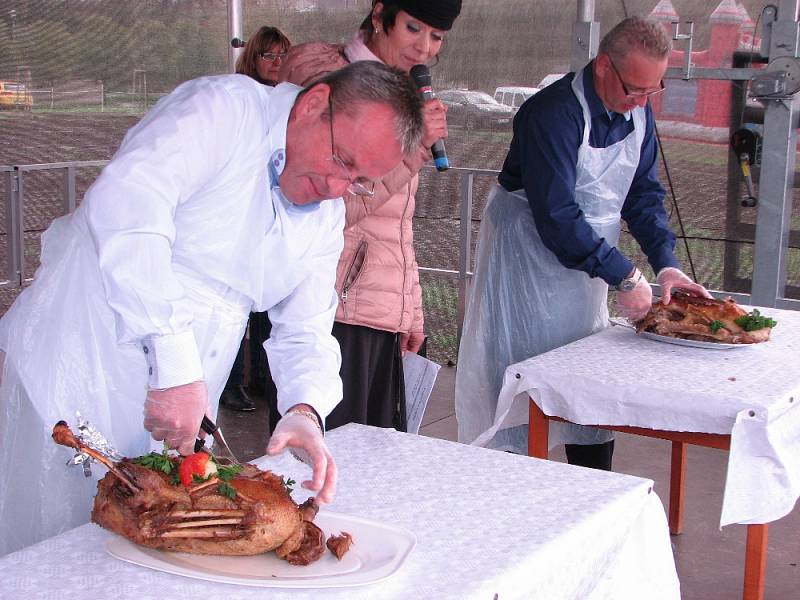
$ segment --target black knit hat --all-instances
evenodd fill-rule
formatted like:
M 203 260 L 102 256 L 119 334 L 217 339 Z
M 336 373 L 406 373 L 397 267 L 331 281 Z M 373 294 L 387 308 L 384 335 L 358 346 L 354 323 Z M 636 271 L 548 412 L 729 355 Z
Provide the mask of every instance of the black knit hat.
M 446 31 L 451 29 L 453 23 L 460 12 L 462 3 L 461 0 L 382 0 L 383 6 L 395 6 L 428 25 L 433 28 Z

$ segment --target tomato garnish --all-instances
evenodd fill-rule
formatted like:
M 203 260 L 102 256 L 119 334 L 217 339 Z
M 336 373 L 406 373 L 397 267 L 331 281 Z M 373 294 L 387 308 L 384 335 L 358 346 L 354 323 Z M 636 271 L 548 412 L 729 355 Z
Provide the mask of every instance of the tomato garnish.
M 209 455 L 204 452 L 198 452 L 191 455 L 184 457 L 179 467 L 179 475 L 181 483 L 185 486 L 190 486 L 193 482 L 193 476 L 206 477 L 206 466 L 209 460 Z

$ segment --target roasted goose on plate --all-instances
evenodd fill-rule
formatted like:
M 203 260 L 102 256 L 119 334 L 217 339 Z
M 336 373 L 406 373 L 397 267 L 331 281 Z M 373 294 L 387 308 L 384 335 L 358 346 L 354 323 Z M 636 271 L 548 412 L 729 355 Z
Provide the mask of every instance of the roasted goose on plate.
M 692 340 L 734 344 L 751 344 L 767 341 L 776 322 L 772 319 L 761 315 L 756 308 L 750 314 L 730 298 L 723 300 L 699 297 L 677 291 L 672 294 L 670 303 L 666 305 L 657 300 L 644 318 L 636 324 L 637 332 L 650 332 L 655 334 Z
M 230 555 L 254 555 L 272 551 L 292 564 L 305 565 L 315 561 L 325 552 L 325 535 L 313 522 L 319 508 L 312 500 L 298 506 L 291 497 L 283 478 L 250 464 L 233 467 L 219 466 L 204 452 L 184 458 L 154 453 L 139 458 L 116 461 L 88 446 L 72 432 L 63 420 L 53 428 L 53 439 L 59 444 L 74 448 L 103 463 L 110 471 L 99 481 L 92 514 L 92 521 L 141 545 L 153 548 L 199 554 Z

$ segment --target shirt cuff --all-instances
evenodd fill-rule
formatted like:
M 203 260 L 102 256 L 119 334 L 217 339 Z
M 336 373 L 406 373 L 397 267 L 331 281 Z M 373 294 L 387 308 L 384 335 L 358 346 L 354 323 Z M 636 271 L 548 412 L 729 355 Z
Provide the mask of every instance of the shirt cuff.
M 143 340 L 142 347 L 148 367 L 148 384 L 151 389 L 166 389 L 189 383 L 203 379 L 202 365 L 193 331 L 189 330 L 181 333 L 158 336 L 149 336 Z
M 613 255 L 607 264 L 603 265 L 605 273 L 600 273 L 601 278 L 605 280 L 608 285 L 612 288 L 620 284 L 622 280 L 626 278 L 631 271 L 635 266 L 633 262 L 628 259 L 621 253 L 617 251 Z

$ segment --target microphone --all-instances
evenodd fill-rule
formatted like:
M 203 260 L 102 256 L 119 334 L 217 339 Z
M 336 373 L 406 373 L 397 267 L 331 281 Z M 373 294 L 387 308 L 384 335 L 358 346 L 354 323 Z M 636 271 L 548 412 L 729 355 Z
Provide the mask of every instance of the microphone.
M 242 48 L 246 45 L 246 41 L 241 39 L 237 37 L 234 37 L 231 41 L 231 46 L 234 48 Z
M 431 75 L 427 65 L 419 64 L 412 67 L 410 71 L 410 75 L 418 91 L 426 101 L 436 98 L 431 86 Z M 431 148 L 435 165 L 438 171 L 444 171 L 449 169 L 449 163 L 443 140 L 440 139 L 435 142 Z

